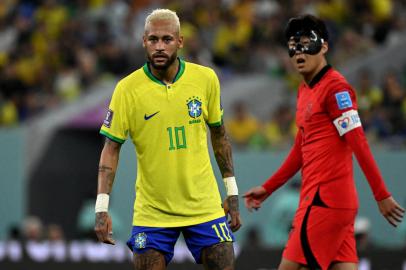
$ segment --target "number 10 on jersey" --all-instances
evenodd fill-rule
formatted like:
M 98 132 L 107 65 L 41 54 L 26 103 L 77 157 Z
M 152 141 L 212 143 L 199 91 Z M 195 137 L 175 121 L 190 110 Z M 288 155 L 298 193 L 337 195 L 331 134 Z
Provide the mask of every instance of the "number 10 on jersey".
M 168 127 L 167 130 L 169 138 L 169 151 L 176 150 L 184 148 L 187 148 L 186 137 L 185 131 L 185 127 L 183 126 L 179 127 L 177 127 L 171 128 L 173 127 Z M 175 141 L 174 143 L 174 139 L 175 137 Z M 175 147 L 175 143 L 176 141 L 176 145 Z

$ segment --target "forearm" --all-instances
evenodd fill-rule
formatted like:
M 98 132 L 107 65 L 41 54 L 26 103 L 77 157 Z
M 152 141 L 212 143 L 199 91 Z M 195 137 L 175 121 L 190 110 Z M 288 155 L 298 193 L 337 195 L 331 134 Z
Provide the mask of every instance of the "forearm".
M 117 143 L 106 138 L 104 146 L 101 155 L 99 164 L 98 181 L 98 187 L 97 191 L 98 195 L 96 201 L 95 210 L 96 214 L 95 225 L 95 231 L 99 240 L 100 241 L 109 244 L 116 244 L 112 237 L 112 222 L 110 217 L 108 214 L 109 194 L 111 193 L 117 167 L 118 163 L 119 155 L 121 144 Z
M 230 177 L 234 176 L 234 170 L 232 158 L 232 150 L 230 142 L 226 133 L 223 125 L 219 127 L 214 127 L 210 128 L 212 145 L 215 157 L 219 168 L 223 178 Z
M 366 138 L 362 128 L 357 128 L 345 134 L 345 139 L 353 151 L 362 170 L 373 192 L 374 196 L 377 201 L 380 201 L 390 196 L 380 172 L 371 152 Z
M 223 125 L 219 127 L 210 127 L 211 134 L 211 138 L 214 154 L 225 184 L 227 191 L 227 200 L 230 211 L 238 211 L 238 188 L 234 176 L 234 171 L 232 157 L 232 152 L 231 145 L 229 141 Z
M 98 179 L 98 186 L 97 193 L 100 194 L 102 193 L 109 194 L 111 193 L 113 185 L 118 164 L 119 156 L 121 145 L 108 139 L 107 138 L 102 151 L 99 164 Z
M 236 181 L 234 175 L 234 171 L 232 157 L 232 152 L 231 145 L 229 141 L 223 125 L 222 125 L 218 127 L 210 127 L 212 145 L 215 157 L 221 173 L 223 178 L 224 183 L 227 191 L 227 196 L 224 207 L 226 216 L 229 214 L 231 218 L 230 223 L 230 227 L 233 232 L 239 229 L 241 225 L 241 222 L 239 212 L 238 189 Z

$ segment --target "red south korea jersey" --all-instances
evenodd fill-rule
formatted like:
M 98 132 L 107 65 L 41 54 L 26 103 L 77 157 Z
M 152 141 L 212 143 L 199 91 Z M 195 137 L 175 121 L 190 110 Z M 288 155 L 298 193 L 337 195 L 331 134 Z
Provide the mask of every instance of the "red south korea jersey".
M 390 196 L 369 147 L 358 116 L 355 92 L 342 75 L 328 66 L 322 69 L 308 85 L 303 82 L 299 87 L 297 103 L 296 121 L 298 132 L 293 147 L 281 167 L 262 185 L 270 195 L 287 181 L 301 169 L 302 177 L 302 186 L 299 207 L 306 207 L 312 203 L 316 193 L 319 192 L 319 198 L 327 207 L 334 208 L 356 209 L 358 205 L 357 197 L 353 175 L 352 153 L 354 153 L 362 170 L 368 181 L 376 201 L 380 201 Z
M 345 113 L 355 111 L 356 113 L 357 108 L 355 92 L 342 75 L 327 65 L 312 81 L 309 85 L 302 83 L 299 88 L 297 102 L 296 123 L 302 138 L 301 144 L 302 160 L 302 188 L 300 200 L 300 205 L 305 206 L 311 203 L 315 193 L 319 190 L 320 199 L 328 206 L 334 208 L 358 208 L 358 203 L 353 174 L 352 150 L 344 138 L 339 134 L 337 126 L 334 121 Z M 344 128 L 350 125 L 351 119 L 343 117 L 337 125 Z M 361 125 L 359 119 L 354 119 L 360 123 L 353 123 L 353 129 Z

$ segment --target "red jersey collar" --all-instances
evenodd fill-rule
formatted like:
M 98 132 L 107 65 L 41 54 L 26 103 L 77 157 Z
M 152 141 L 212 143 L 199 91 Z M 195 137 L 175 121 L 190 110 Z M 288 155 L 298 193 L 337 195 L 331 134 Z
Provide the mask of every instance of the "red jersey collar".
M 311 81 L 308 85 L 310 88 L 313 88 L 322 78 L 327 72 L 329 70 L 332 68 L 331 65 L 327 64 L 327 65 L 323 67 Z

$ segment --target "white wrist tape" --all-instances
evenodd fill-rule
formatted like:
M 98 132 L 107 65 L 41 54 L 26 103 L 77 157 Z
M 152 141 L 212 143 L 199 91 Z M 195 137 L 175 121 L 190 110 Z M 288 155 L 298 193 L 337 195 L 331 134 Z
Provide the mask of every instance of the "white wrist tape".
M 102 212 L 108 212 L 109 200 L 109 195 L 104 193 L 100 193 L 102 194 L 98 194 L 97 197 L 95 207 L 95 213 Z
M 224 183 L 226 188 L 227 194 L 227 196 L 236 195 L 238 195 L 238 188 L 237 186 L 235 177 L 233 176 L 234 177 L 229 177 L 223 178 Z

